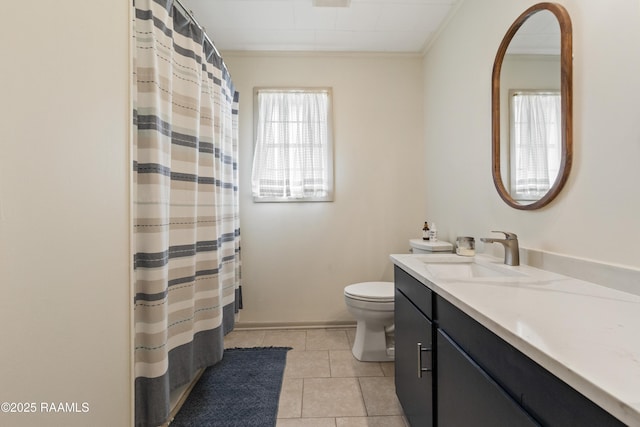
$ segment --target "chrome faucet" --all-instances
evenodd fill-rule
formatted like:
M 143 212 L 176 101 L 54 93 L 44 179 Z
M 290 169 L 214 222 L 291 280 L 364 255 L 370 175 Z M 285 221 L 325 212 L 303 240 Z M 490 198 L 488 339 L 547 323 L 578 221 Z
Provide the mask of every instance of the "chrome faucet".
M 510 232 L 498 231 L 491 231 L 497 233 L 501 233 L 505 234 L 505 239 L 485 238 L 481 238 L 480 241 L 488 243 L 501 243 L 504 247 L 505 252 L 504 261 L 505 265 L 515 266 L 519 266 L 519 246 L 517 236 L 516 234 Z

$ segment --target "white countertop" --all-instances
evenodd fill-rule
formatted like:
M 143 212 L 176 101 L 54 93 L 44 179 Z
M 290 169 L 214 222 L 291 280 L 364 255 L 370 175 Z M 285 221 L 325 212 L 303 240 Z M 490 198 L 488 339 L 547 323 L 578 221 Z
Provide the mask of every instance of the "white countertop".
M 479 254 L 474 259 L 477 263 L 496 266 L 525 274 L 521 277 L 493 277 L 455 280 L 435 277 L 427 268 L 424 259 L 434 262 L 439 256 L 443 260 L 455 258 L 465 262 L 464 258 L 451 254 L 395 254 L 390 256 L 391 260 L 421 282 L 607 411 L 630 426 L 640 426 L 640 296 L 627 293 L 588 282 L 523 265 L 515 267 L 504 266 L 502 260 Z

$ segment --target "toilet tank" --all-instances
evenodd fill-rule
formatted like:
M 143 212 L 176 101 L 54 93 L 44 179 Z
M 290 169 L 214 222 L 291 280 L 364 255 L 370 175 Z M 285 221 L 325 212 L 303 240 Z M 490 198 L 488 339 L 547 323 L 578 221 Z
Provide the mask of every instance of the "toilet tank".
M 453 252 L 453 245 L 448 242 L 440 240 L 433 242 L 428 240 L 418 239 L 410 239 L 410 251 L 415 254 L 425 254 L 437 252 L 442 253 Z

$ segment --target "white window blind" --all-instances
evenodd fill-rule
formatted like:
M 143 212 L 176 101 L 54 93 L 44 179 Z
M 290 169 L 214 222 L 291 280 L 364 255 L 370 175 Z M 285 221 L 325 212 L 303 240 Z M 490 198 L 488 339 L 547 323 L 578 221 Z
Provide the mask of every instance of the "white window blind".
M 255 93 L 256 137 L 252 171 L 252 192 L 255 201 L 331 201 L 333 197 L 333 168 L 331 131 L 331 93 L 329 89 L 256 89 Z

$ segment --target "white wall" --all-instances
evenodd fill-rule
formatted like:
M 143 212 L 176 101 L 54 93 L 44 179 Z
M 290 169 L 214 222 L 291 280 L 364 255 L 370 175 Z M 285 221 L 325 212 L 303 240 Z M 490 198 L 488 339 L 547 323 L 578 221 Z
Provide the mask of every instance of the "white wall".
M 244 307 L 239 320 L 246 324 L 283 324 L 353 322 L 344 305 L 343 288 L 349 284 L 364 281 L 392 280 L 392 268 L 388 254 L 408 251 L 408 238 L 419 237 L 423 220 L 425 191 L 422 116 L 422 66 L 420 57 L 404 56 L 293 54 L 224 53 L 226 63 L 240 92 L 240 165 L 243 286 Z M 253 203 L 250 192 L 251 165 L 253 154 L 253 87 L 258 86 L 297 86 L 329 86 L 333 88 L 335 159 L 335 201 L 328 203 Z
M 491 72 L 496 51 L 508 27 L 524 10 L 536 2 L 526 0 L 465 1 L 427 54 L 424 62 L 426 159 L 437 158 L 427 169 L 426 216 L 436 221 L 442 237 L 452 239 L 459 235 L 488 236 L 491 230 L 508 230 L 519 234 L 521 246 L 566 255 L 636 268 L 640 267 L 640 225 L 638 221 L 640 209 L 640 119 L 640 55 L 640 3 L 636 0 L 559 1 L 569 11 L 573 24 L 574 60 L 574 165 L 566 187 L 556 200 L 543 209 L 529 212 L 512 209 L 501 201 L 493 185 L 491 173 L 491 133 L 490 120 Z
M 129 3 L 108 1 L 90 2 L 75 0 L 60 2 L 38 2 L 37 6 L 16 1 L 3 3 L 0 37 L 3 41 L 0 86 L 0 323 L 0 402 L 34 402 L 38 413 L 0 413 L 0 425 L 127 426 L 132 418 L 130 319 L 131 298 L 129 285 L 129 121 Z M 88 413 L 41 413 L 40 403 L 76 403 L 82 412 L 82 402 L 88 403 Z

